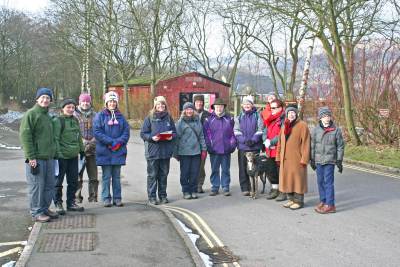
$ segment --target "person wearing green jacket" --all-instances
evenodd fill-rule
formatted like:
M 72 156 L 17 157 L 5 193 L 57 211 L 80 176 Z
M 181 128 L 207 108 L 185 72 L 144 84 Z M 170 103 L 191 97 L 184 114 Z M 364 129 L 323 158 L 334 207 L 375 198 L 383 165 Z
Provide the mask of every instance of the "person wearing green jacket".
M 48 113 L 48 109 L 49 105 L 52 100 L 52 91 L 47 88 L 38 88 L 36 95 L 36 103 L 32 108 L 27 111 L 22 119 L 20 127 L 20 140 L 24 151 L 26 162 L 26 175 L 28 187 L 28 193 L 30 205 L 30 211 L 33 221 L 42 222 L 47 222 L 58 217 L 57 213 L 50 210 L 49 209 L 54 193 L 54 158 L 56 155 L 56 143 L 52 120 Z
M 63 206 L 62 193 L 64 176 L 66 176 L 67 184 L 67 199 L 66 201 L 67 211 L 82 211 L 85 209 L 75 203 L 75 195 L 78 185 L 78 155 L 82 161 L 84 154 L 84 148 L 79 123 L 73 115 L 75 110 L 76 102 L 71 98 L 67 98 L 63 100 L 61 105 L 62 113 L 58 119 L 58 123 L 56 123 L 56 129 L 57 155 L 59 167 L 59 173 L 56 177 L 54 203 L 56 207 L 56 212 L 61 215 L 66 214 Z

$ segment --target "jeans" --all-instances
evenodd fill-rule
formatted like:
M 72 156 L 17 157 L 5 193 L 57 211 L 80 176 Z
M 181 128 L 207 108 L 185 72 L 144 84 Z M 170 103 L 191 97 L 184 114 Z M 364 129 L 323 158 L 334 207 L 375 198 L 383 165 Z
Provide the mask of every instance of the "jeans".
M 198 178 L 201 161 L 201 159 L 200 155 L 196 155 L 192 156 L 179 156 L 180 160 L 180 181 L 182 188 L 182 192 L 185 193 L 197 193 L 198 184 L 197 179 Z
M 231 180 L 230 175 L 230 167 L 231 155 L 230 153 L 228 154 L 210 154 L 211 167 L 212 171 L 210 178 L 211 184 L 212 184 L 211 191 L 216 192 L 218 192 L 221 185 L 223 192 L 227 192 L 229 191 L 230 181 Z M 221 167 L 221 171 L 220 173 L 220 169 Z
M 335 201 L 334 180 L 334 171 L 335 165 L 333 164 L 327 164 L 323 165 L 319 164 L 316 164 L 317 168 L 316 170 L 318 187 L 319 191 L 320 201 L 330 206 L 335 205 Z
M 79 199 L 83 200 L 81 193 L 83 186 L 83 177 L 85 168 L 89 179 L 88 190 L 89 193 L 88 200 L 91 201 L 97 200 L 98 190 L 98 174 L 97 170 L 96 159 L 94 155 L 92 156 L 86 156 L 85 159 L 85 166 L 84 166 L 79 174 L 78 178 L 78 182 L 76 194 L 76 198 Z
M 67 195 L 66 193 L 67 198 L 66 203 L 68 208 L 75 203 L 75 193 L 77 188 L 78 178 L 78 157 L 68 159 L 58 159 L 59 165 L 59 174 L 56 178 L 55 191 L 54 204 L 63 203 L 62 197 L 63 193 L 62 192 L 63 186 L 64 176 L 66 176 L 67 184 Z
M 120 200 L 122 199 L 121 194 L 121 184 L 120 179 L 121 165 L 105 165 L 100 167 L 102 167 L 102 201 L 105 202 L 111 202 L 112 198 L 114 203 L 116 200 Z M 110 182 L 112 185 L 112 191 L 113 195 L 111 197 L 110 190 Z
M 169 173 L 170 163 L 170 158 L 166 159 L 161 159 L 147 160 L 147 191 L 149 199 L 155 199 L 158 190 L 158 195 L 159 199 L 167 198 L 167 191 L 166 193 L 167 185 L 167 177 Z
M 36 217 L 45 214 L 48 210 L 49 206 L 50 206 L 54 196 L 55 175 L 54 164 L 54 160 L 53 159 L 49 160 L 36 160 L 39 165 L 39 173 L 36 175 L 31 174 L 31 167 L 29 164 L 25 164 L 27 184 L 28 184 L 28 195 L 30 206 L 30 212 L 32 217 Z

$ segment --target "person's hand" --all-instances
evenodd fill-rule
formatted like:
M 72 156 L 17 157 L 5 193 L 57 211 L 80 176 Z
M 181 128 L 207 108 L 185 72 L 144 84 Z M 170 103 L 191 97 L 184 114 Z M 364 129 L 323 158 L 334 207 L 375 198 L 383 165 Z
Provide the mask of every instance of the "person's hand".
M 152 137 L 152 140 L 156 142 L 158 142 L 160 140 L 160 136 L 158 135 L 156 135 Z
M 37 163 L 36 159 L 31 159 L 33 160 L 29 160 L 29 162 L 28 162 L 31 167 L 35 168 L 37 165 Z
M 85 153 L 81 151 L 80 153 L 79 151 L 80 160 L 83 160 L 84 156 L 85 158 Z
M 310 163 L 311 168 L 315 171 L 316 169 L 317 168 L 314 160 L 311 160 Z
M 112 151 L 116 151 L 120 149 L 122 145 L 120 144 L 122 143 L 115 143 L 114 145 L 114 142 L 111 148 Z
M 253 140 L 247 140 L 246 139 L 245 144 L 250 147 L 254 145 L 255 144 Z
M 201 154 L 201 160 L 205 160 L 207 156 L 207 151 L 202 151 Z
M 267 148 L 270 148 L 271 143 L 270 139 L 266 139 L 264 142 L 264 146 Z
M 300 164 L 301 166 L 305 168 L 307 167 L 307 164 L 301 163 Z
M 172 140 L 173 137 L 171 136 L 165 139 L 169 141 Z
M 338 160 L 336 163 L 336 164 L 338 168 L 338 172 L 341 173 L 343 172 L 343 169 L 342 160 Z

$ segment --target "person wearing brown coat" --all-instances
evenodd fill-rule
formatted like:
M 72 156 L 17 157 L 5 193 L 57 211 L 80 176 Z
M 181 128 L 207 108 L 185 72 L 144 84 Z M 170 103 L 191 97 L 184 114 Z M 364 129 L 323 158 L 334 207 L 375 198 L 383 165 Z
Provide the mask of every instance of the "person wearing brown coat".
M 304 195 L 307 191 L 307 165 L 310 159 L 310 132 L 306 123 L 298 117 L 298 111 L 296 107 L 290 106 L 286 109 L 286 119 L 280 133 L 277 149 L 276 161 L 279 161 L 280 166 L 279 181 L 279 190 L 282 192 L 287 193 L 288 202 L 283 205 L 285 207 L 294 210 L 302 208 L 304 205 Z

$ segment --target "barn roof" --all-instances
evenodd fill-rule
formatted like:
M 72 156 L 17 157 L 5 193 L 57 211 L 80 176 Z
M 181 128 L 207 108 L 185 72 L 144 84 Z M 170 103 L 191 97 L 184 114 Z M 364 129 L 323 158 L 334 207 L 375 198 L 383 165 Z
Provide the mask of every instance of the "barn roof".
M 167 76 L 160 80 L 159 82 L 174 79 L 178 77 L 184 76 L 188 76 L 191 74 L 195 74 L 201 77 L 223 85 L 229 87 L 230 87 L 230 84 L 224 82 L 197 72 L 186 72 L 188 73 L 184 73 Z M 137 77 L 129 80 L 128 83 L 129 86 L 137 85 L 150 85 L 151 83 L 151 78 L 147 76 L 140 76 L 142 77 Z M 123 82 L 117 82 L 109 86 L 123 86 Z

